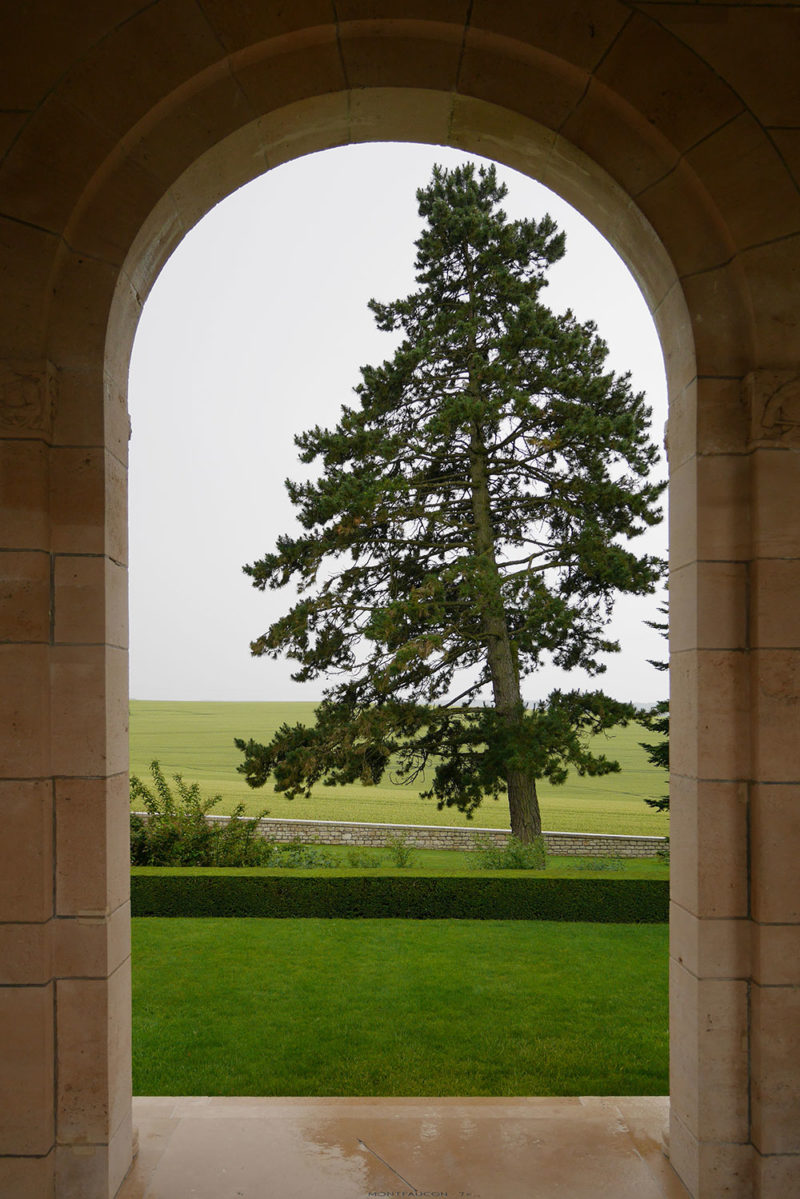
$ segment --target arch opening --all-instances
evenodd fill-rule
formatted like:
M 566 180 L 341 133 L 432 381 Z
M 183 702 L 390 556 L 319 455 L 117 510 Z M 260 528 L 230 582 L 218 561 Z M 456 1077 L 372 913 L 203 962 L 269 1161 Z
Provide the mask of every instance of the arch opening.
M 601 169 L 595 167 L 585 156 L 533 122 L 521 122 L 487 104 L 471 102 L 469 120 L 458 139 L 458 147 L 515 167 L 547 184 L 580 210 L 605 235 L 627 263 L 644 294 L 661 338 L 672 395 L 684 395 L 694 381 L 691 327 L 677 276 L 657 236 L 628 198 Z M 189 169 L 142 229 L 121 273 L 109 326 L 109 355 L 106 379 L 113 387 L 115 403 L 119 402 L 119 373 L 127 365 L 136 324 L 143 302 L 162 266 L 183 235 L 190 219 L 198 220 L 221 196 L 246 183 L 244 163 L 250 168 L 256 159 L 250 138 L 263 136 L 263 124 L 241 130 Z M 407 93 L 398 93 L 404 109 L 412 108 L 404 128 L 405 140 L 415 140 L 417 127 L 426 128 L 426 119 L 420 119 L 420 109 L 438 108 L 441 96 L 422 94 L 411 107 Z M 292 112 L 283 114 L 296 128 L 319 119 L 321 104 L 317 100 L 292 106 Z M 397 121 L 392 109 L 393 93 L 380 92 L 374 99 L 379 112 L 391 114 L 390 127 L 397 138 Z M 328 120 L 321 149 L 347 143 L 344 131 Z M 497 130 L 505 121 L 515 124 L 512 136 L 501 137 Z M 179 196 L 188 198 L 181 201 L 187 215 L 175 220 Z M 212 191 L 203 190 L 209 180 L 214 182 Z M 360 96 L 360 103 L 369 104 L 369 96 Z M 383 140 L 372 126 L 372 138 Z

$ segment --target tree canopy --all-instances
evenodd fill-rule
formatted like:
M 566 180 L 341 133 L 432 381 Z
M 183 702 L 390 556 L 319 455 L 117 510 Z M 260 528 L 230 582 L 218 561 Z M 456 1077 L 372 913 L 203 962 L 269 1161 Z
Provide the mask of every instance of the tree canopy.
M 556 692 L 526 707 L 520 682 L 547 661 L 600 675 L 603 655 L 619 649 L 604 631 L 617 593 L 650 593 L 663 569 L 658 558 L 633 552 L 628 542 L 661 518 L 658 500 L 663 486 L 650 477 L 658 454 L 648 435 L 649 409 L 628 378 L 606 370 L 607 349 L 592 324 L 551 312 L 542 300 L 547 269 L 564 255 L 564 238 L 550 218 L 510 220 L 500 206 L 506 192 L 492 167 L 447 169 L 436 167 L 429 185 L 416 193 L 424 228 L 416 244 L 416 291 L 391 303 L 369 302 L 379 329 L 403 335 L 391 359 L 362 368 L 356 401 L 330 430 L 316 427 L 296 437 L 301 461 L 320 465 L 318 479 L 286 484 L 303 532 L 278 538 L 276 549 L 244 569 L 258 589 L 297 585 L 298 601 L 251 646 L 253 654 L 287 655 L 299 664 L 293 679 L 328 679 L 315 727 L 284 725 L 267 745 L 239 740 L 247 782 L 258 787 L 269 779 L 290 797 L 318 783 L 378 782 L 388 770 L 403 780 L 420 780 L 424 794 L 471 815 L 485 796 L 508 795 L 512 832 L 527 842 L 541 831 L 535 780 L 565 781 L 569 767 L 593 775 L 619 768 L 587 748 L 588 736 L 630 717 L 634 709 L 597 692 Z

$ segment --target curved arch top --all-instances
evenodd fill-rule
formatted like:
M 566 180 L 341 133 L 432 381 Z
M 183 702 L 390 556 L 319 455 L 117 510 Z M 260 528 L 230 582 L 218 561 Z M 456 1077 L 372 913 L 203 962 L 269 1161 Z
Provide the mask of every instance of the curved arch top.
M 116 358 L 124 369 L 125 355 L 121 347 L 130 343 L 140 309 L 163 263 L 188 230 L 223 198 L 263 172 L 294 157 L 356 142 L 379 141 L 420 141 L 455 146 L 511 166 L 549 186 L 580 210 L 608 239 L 632 271 L 650 307 L 662 335 L 671 390 L 676 395 L 694 378 L 691 326 L 675 270 L 661 242 L 637 206 L 602 168 L 552 130 L 484 101 L 413 89 L 376 88 L 302 100 L 243 127 L 210 149 L 178 178 L 147 218 L 122 265 L 110 319 L 109 342 L 118 348 Z

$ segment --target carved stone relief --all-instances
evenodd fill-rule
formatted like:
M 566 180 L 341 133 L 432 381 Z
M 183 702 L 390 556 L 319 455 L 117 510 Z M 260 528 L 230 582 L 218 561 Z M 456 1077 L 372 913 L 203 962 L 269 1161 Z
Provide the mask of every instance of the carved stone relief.
M 751 418 L 751 443 L 764 445 L 800 448 L 800 375 L 790 371 L 780 370 L 759 370 L 748 375 L 744 382 L 746 396 L 749 402 Z
M 32 362 L 0 363 L 0 436 L 22 436 L 51 435 L 56 402 L 57 378 L 56 372 L 50 363 Z

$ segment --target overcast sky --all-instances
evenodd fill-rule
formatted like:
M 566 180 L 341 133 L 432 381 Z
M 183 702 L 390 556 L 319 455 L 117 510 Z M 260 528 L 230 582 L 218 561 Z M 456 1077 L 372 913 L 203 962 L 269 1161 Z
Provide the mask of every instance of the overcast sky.
M 251 658 L 248 644 L 289 606 L 286 592 L 257 593 L 241 569 L 274 547 L 275 537 L 296 527 L 282 481 L 299 475 L 292 435 L 310 426 L 335 424 L 342 403 L 350 403 L 361 365 L 388 357 L 393 339 L 377 330 L 366 306 L 371 296 L 388 301 L 413 291 L 413 242 L 420 228 L 414 191 L 428 182 L 434 162 L 450 166 L 475 157 L 442 147 L 380 144 L 353 146 L 315 154 L 277 168 L 236 192 L 210 212 L 180 244 L 157 280 L 140 320 L 131 366 L 131 697 L 140 699 L 249 700 L 319 699 L 322 685 L 292 683 L 290 663 Z M 647 307 L 623 262 L 586 220 L 552 192 L 513 170 L 497 168 L 510 190 L 504 206 L 511 217 L 552 215 L 567 234 L 567 258 L 552 269 L 544 300 L 557 312 L 570 306 L 581 320 L 593 319 L 610 348 L 609 365 L 618 371 L 629 370 L 653 409 L 653 438 L 661 445 L 667 410 L 662 354 Z M 658 600 L 622 598 L 612 630 L 623 645 L 598 683 L 615 697 L 646 703 L 664 696 L 665 679 L 645 659 L 664 656 L 665 643 L 643 623 L 655 617 Z M 526 698 L 535 699 L 568 680 L 554 669 L 527 680 Z M 666 522 L 636 546 L 658 554 L 666 553 Z M 568 686 L 598 685 L 573 672 Z

